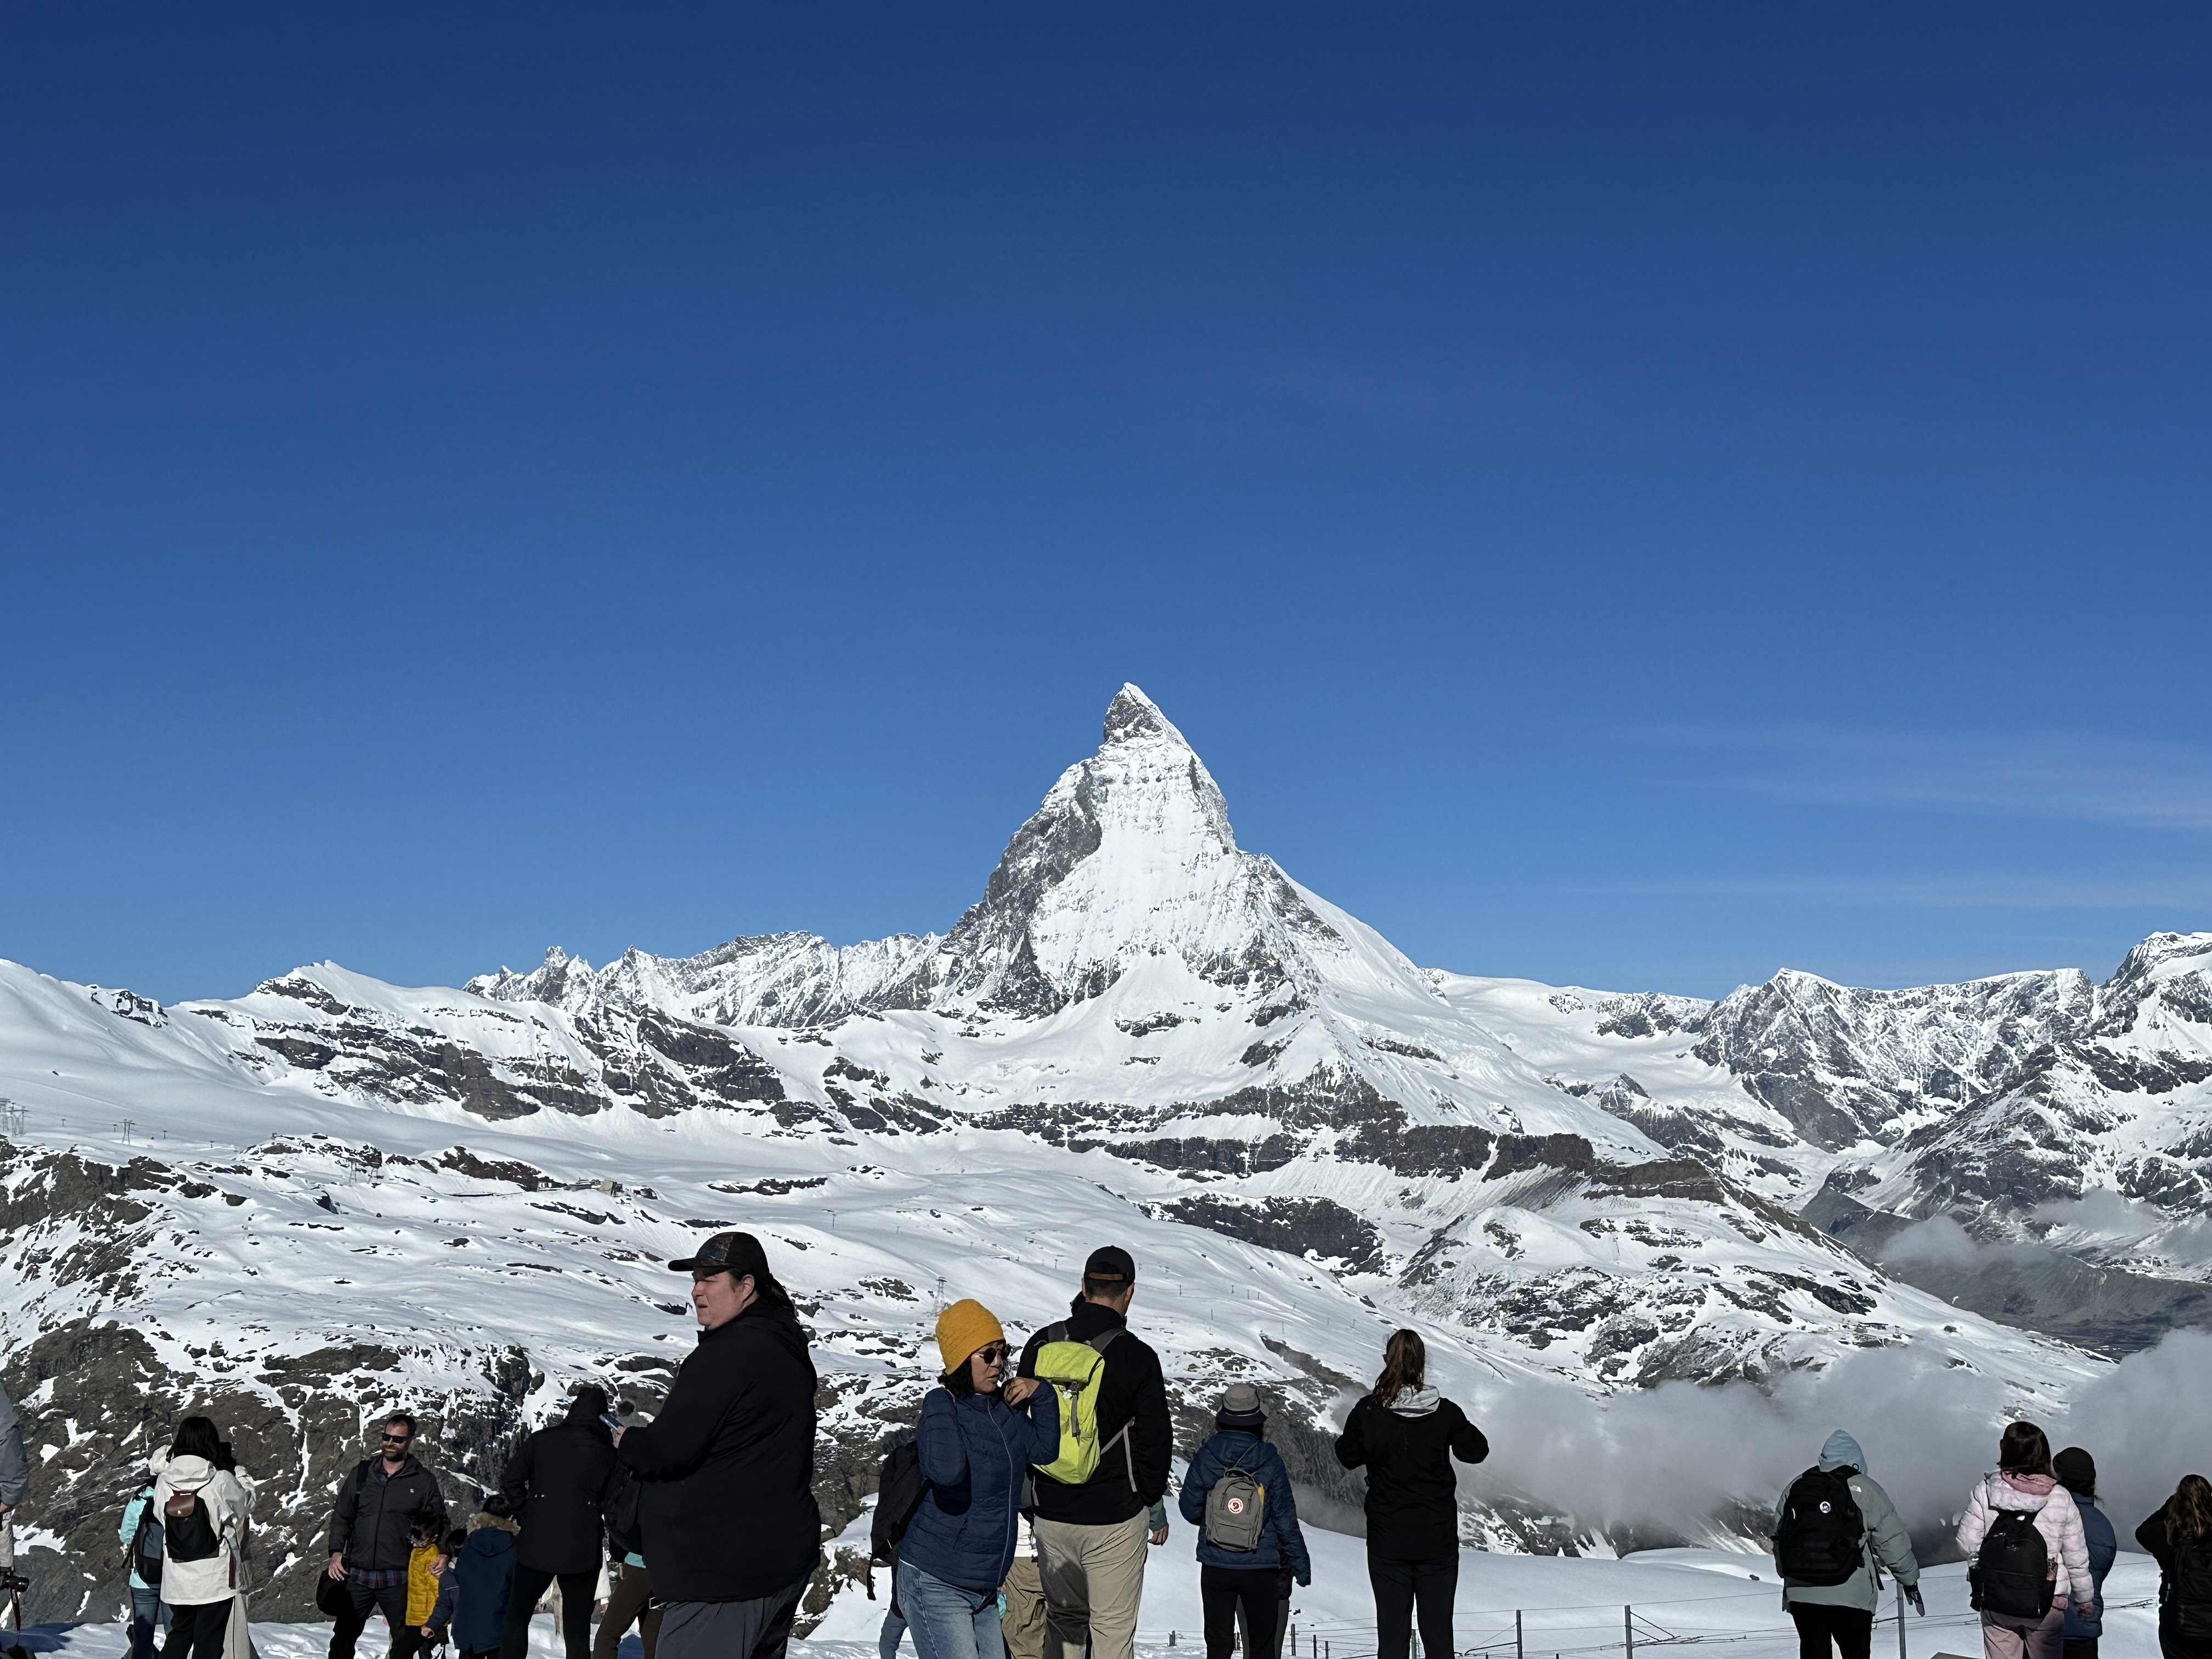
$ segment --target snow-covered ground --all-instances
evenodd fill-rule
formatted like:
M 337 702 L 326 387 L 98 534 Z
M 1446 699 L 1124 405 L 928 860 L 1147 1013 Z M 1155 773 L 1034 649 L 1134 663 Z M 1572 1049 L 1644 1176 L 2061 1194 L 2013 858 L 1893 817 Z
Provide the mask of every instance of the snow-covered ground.
M 1771 1560 L 1760 1555 L 1666 1549 L 1614 1560 L 1467 1553 L 1462 1558 L 1455 1628 L 1459 1650 L 1510 1659 L 1518 1612 L 1526 1659 L 1624 1653 L 1624 1625 L 1632 1611 L 1636 1650 L 1721 1645 L 1741 1659 L 1787 1659 L 1796 1652 L 1795 1631 L 1782 1607 Z M 1316 1579 L 1291 1604 L 1301 1655 L 1321 1644 L 1321 1659 L 1360 1659 L 1375 1649 L 1361 1540 L 1309 1528 Z M 1139 1649 L 1149 1659 L 1177 1659 L 1202 1648 L 1196 1569 L 1188 1554 L 1188 1530 L 1181 1528 L 1149 1565 Z M 1978 1618 L 1968 1608 L 1964 1564 L 1935 1567 L 1923 1577 L 1929 1616 L 1905 1619 L 1905 1659 L 1979 1654 Z M 2156 1565 L 2148 1557 L 2123 1553 L 2109 1581 L 2102 1652 L 2106 1659 L 2155 1659 Z M 796 1646 L 805 1659 L 872 1659 L 884 1603 L 845 1596 L 811 1639 Z M 120 1659 L 127 1646 L 119 1624 L 41 1629 L 26 1645 L 73 1659 Z M 255 1625 L 255 1643 L 264 1659 L 320 1659 L 327 1650 L 328 1625 Z M 1876 1631 L 1875 1653 L 1883 1659 L 1898 1650 L 1894 1595 L 1888 1595 Z M 551 1619 L 541 1616 L 533 1632 L 532 1659 L 560 1659 Z M 374 1626 L 359 1650 L 370 1659 L 381 1650 Z M 637 1659 L 635 1637 L 624 1644 L 624 1659 Z

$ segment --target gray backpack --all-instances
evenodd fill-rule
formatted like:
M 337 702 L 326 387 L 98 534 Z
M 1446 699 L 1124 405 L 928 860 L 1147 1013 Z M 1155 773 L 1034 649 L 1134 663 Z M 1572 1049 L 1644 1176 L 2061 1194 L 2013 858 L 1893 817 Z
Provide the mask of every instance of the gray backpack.
M 1201 1536 L 1206 1543 L 1218 1548 L 1241 1552 L 1255 1550 L 1263 1534 L 1267 1490 L 1240 1466 L 1231 1466 L 1213 1483 L 1207 1494 Z

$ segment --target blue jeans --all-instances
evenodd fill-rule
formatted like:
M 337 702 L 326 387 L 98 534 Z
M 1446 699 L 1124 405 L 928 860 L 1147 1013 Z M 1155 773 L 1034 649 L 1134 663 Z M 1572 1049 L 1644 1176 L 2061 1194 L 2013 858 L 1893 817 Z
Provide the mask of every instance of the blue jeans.
M 894 1609 L 887 1609 L 878 1633 L 878 1659 L 896 1659 L 899 1646 L 908 1630 L 908 1623 L 901 1613 Z
M 156 1630 L 164 1623 L 162 1606 L 158 1588 L 132 1585 L 131 1589 L 131 1611 L 130 1631 L 131 1659 L 155 1659 L 155 1637 Z
M 969 1590 L 939 1579 L 902 1559 L 895 1572 L 898 1602 L 907 1621 L 919 1659 L 1005 1659 L 996 1588 L 983 1591 Z

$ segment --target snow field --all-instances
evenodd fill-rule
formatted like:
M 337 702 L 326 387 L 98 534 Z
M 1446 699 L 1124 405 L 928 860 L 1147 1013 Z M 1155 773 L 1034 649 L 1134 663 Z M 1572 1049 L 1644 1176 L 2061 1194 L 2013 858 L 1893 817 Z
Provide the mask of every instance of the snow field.
M 1795 1659 L 1796 1643 L 1768 1557 L 1697 1550 L 1663 1550 L 1616 1559 L 1513 1556 L 1469 1551 L 1462 1555 L 1455 1628 L 1459 1653 L 1514 1659 L 1514 1612 L 1521 1611 L 1524 1659 L 1597 1659 L 1624 1655 L 1623 1609 L 1634 1608 L 1637 1650 L 1721 1647 L 1739 1659 Z M 1302 1657 L 1321 1641 L 1325 1659 L 1369 1659 L 1376 1647 L 1361 1540 L 1308 1528 L 1316 1567 L 1315 1586 L 1297 1592 L 1291 1607 Z M 1168 1545 L 1151 1554 L 1138 1646 L 1145 1659 L 1203 1659 L 1197 1566 L 1189 1556 L 1189 1529 L 1178 1524 Z M 1979 1620 L 1968 1607 L 1964 1563 L 1930 1568 L 1921 1579 L 1929 1616 L 1906 1616 L 1904 1659 L 1980 1653 Z M 2107 1582 L 2103 1656 L 2107 1659 L 2157 1659 L 2155 1563 L 2124 1552 Z M 811 1638 L 794 1646 L 804 1659 L 872 1659 L 889 1589 L 880 1574 L 876 1602 L 856 1590 L 842 1595 Z M 26 1646 L 66 1659 L 125 1659 L 128 1643 L 120 1623 L 44 1628 L 30 1633 Z M 329 1625 L 254 1625 L 260 1659 L 323 1659 Z M 1894 1593 L 1886 1593 L 1874 1637 L 1876 1659 L 1899 1653 Z M 534 1622 L 531 1659 L 561 1659 L 562 1650 L 549 1614 Z M 381 1627 L 373 1622 L 358 1650 L 363 1659 L 382 1654 Z M 635 1636 L 624 1642 L 624 1659 L 638 1659 Z

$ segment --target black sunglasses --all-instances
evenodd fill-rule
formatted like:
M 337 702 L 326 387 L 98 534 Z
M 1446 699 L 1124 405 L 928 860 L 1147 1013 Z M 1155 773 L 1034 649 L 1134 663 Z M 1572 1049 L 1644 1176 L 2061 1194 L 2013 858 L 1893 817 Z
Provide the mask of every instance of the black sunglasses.
M 409 1443 L 412 1437 L 411 1433 L 393 1434 L 387 1432 L 380 1435 L 380 1438 L 382 1443 L 404 1444 Z
M 977 1351 L 975 1356 L 988 1364 L 998 1363 L 1003 1361 L 1008 1352 L 1006 1344 L 1002 1341 L 989 1343 Z

